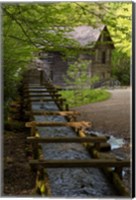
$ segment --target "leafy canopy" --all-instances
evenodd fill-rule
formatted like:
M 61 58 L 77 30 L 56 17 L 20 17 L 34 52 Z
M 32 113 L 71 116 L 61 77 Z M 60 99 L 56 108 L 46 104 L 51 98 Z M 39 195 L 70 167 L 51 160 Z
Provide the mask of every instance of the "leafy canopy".
M 42 48 L 46 51 L 50 50 L 59 51 L 63 52 L 63 54 L 70 54 L 70 49 L 66 47 L 78 45 L 74 42 L 67 38 L 65 32 L 70 31 L 73 27 L 84 24 L 96 26 L 97 25 L 103 23 L 107 25 L 112 35 L 115 45 L 120 51 L 124 52 L 130 57 L 131 41 L 131 3 L 123 3 L 115 2 L 109 3 L 103 2 L 99 3 L 87 2 L 58 2 L 48 3 L 17 3 L 13 4 L 3 3 L 2 5 L 3 27 L 3 57 L 4 79 L 4 92 L 5 102 L 6 102 L 15 95 L 13 92 L 16 87 L 17 83 L 20 79 L 22 71 L 24 71 L 35 56 Z

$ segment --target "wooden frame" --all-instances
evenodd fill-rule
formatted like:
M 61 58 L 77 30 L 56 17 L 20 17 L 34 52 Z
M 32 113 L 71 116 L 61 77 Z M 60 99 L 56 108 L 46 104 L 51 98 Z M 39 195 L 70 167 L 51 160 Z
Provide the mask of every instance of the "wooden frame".
M 31 127 L 39 126 L 40 127 L 49 126 L 53 127 L 54 126 L 65 126 L 67 127 L 80 128 L 78 129 L 82 128 L 86 128 L 91 127 L 92 123 L 90 122 L 83 121 L 77 122 L 40 122 L 33 121 L 29 122 L 26 122 L 25 126 L 26 124 L 26 127 L 32 128 Z
M 27 140 L 31 142 L 44 143 L 81 143 L 88 142 L 86 143 L 94 142 L 92 143 L 97 142 L 95 143 L 106 142 L 107 140 L 107 138 L 102 136 L 100 137 L 83 137 L 85 138 L 77 137 L 53 137 L 54 138 L 48 137 L 45 138 L 41 137 L 27 137 Z
M 30 165 L 42 166 L 46 168 L 84 168 L 93 167 L 97 168 L 114 167 L 130 167 L 130 161 L 128 160 L 124 160 L 104 159 L 92 159 L 88 160 L 32 160 L 28 163 L 30 163 Z

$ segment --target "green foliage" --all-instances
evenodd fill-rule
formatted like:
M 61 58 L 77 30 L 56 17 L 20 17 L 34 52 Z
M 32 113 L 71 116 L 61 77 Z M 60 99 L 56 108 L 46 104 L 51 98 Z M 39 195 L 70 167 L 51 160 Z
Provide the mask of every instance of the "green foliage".
M 100 79 L 98 75 L 94 75 L 96 76 L 91 77 L 90 82 L 92 87 L 97 81 L 98 83 Z
M 76 102 L 81 101 L 83 97 L 83 92 L 85 88 L 90 86 L 90 77 L 88 75 L 89 71 L 88 73 L 90 61 L 86 60 L 81 60 L 80 58 L 72 64 L 70 64 L 68 69 L 67 74 L 64 78 L 65 81 L 67 85 L 71 86 L 74 90 L 73 89 L 74 93 L 74 101 L 76 105 Z
M 66 60 L 68 56 L 72 56 L 78 53 L 79 45 L 72 40 L 68 39 L 64 33 L 71 31 L 73 27 L 84 24 L 87 25 L 91 25 L 95 26 L 99 24 L 104 23 L 108 25 L 109 29 L 112 34 L 113 40 L 115 43 L 115 47 L 119 48 L 121 52 L 125 53 L 130 57 L 131 35 L 131 3 L 124 3 L 114 2 L 110 3 L 102 2 L 101 3 L 93 2 L 57 2 L 47 3 L 41 4 L 43 3 L 24 3 L 12 4 L 8 3 L 2 4 L 3 24 L 3 62 L 4 96 L 4 107 L 7 109 L 9 100 L 15 97 L 18 83 L 20 82 L 22 73 L 27 67 L 35 56 L 41 49 L 45 51 L 51 50 L 56 51 L 60 51 L 64 56 Z M 80 85 L 82 81 L 82 88 L 85 83 L 85 76 L 86 75 L 82 74 L 82 79 L 78 78 L 77 83 Z M 76 49 L 76 53 L 74 51 L 66 47 L 72 47 Z M 87 85 L 91 85 L 90 80 Z M 129 78 L 124 77 L 125 80 Z
M 72 92 L 71 90 L 68 94 L 69 95 L 70 93 L 70 97 L 68 96 L 67 95 L 67 92 L 62 93 L 62 95 L 66 95 L 70 102 L 68 102 L 70 105 L 75 106 L 80 105 L 91 102 L 96 101 L 94 100 L 98 101 L 102 99 L 103 101 L 103 95 L 104 94 L 99 92 L 101 91 L 95 91 L 95 95 L 92 91 L 91 90 L 92 85 L 98 81 L 99 81 L 99 77 L 97 76 L 91 77 L 89 73 L 90 63 L 90 61 L 86 60 L 81 60 L 80 58 L 69 66 L 66 77 L 65 75 L 65 80 L 66 84 L 72 87 Z M 92 92 L 93 97 L 91 100 L 90 97 L 91 92 Z M 87 88 L 90 88 L 88 91 Z M 105 92 L 104 92 L 105 95 L 107 93 Z M 89 91 L 89 94 L 88 93 Z M 105 100 L 105 97 L 104 98 Z
M 132 38 L 131 40 L 132 30 L 132 3 L 130 2 L 122 3 L 124 2 L 113 3 L 113 2 L 107 4 L 109 8 L 109 10 L 106 15 L 105 18 L 106 24 L 108 25 L 113 41 L 115 45 L 115 49 L 112 56 L 112 73 L 113 77 L 114 77 L 120 81 L 122 85 L 129 85 L 130 83 L 130 58 L 132 54 L 131 50 L 131 46 Z
M 87 78 L 88 74 L 88 70 L 90 63 L 90 61 L 86 60 L 81 60 L 79 57 L 74 63 L 70 64 L 68 69 L 67 74 L 65 77 L 65 81 L 68 85 L 72 85 L 76 88 L 78 89 L 83 88 L 88 84 L 88 79 L 90 79 L 88 76 Z
M 128 53 L 124 53 L 118 50 L 116 50 L 113 52 L 112 67 L 112 75 L 121 82 L 121 85 L 130 85 L 130 57 L 126 54 Z
M 40 49 L 44 49 L 46 51 L 51 50 L 55 50 L 60 51 L 67 55 L 74 54 L 65 47 L 69 46 L 76 45 L 74 41 L 68 39 L 64 33 L 67 31 L 70 31 L 73 26 L 78 25 L 85 22 L 86 17 L 83 14 L 84 9 L 80 6 L 85 4 L 75 3 L 62 3 L 28 4 L 18 3 L 20 4 L 2 4 L 3 18 L 3 64 L 4 86 L 4 97 L 5 107 L 7 107 L 9 100 L 15 96 L 16 96 L 16 87 L 21 78 L 22 73 L 29 64 L 34 57 L 34 54 L 40 51 Z
M 130 2 L 110 2 L 112 3 L 107 3 L 106 6 L 107 12 L 103 20 L 105 24 L 107 24 L 114 43 L 116 48 L 121 52 L 126 54 L 126 55 L 130 57 L 131 55 L 131 44 L 132 38 L 131 40 L 132 32 L 132 3 Z
M 77 99 L 76 102 L 74 101 L 75 95 L 75 91 L 73 90 L 68 90 L 60 91 L 60 94 L 65 98 L 66 98 L 68 103 L 71 108 L 74 107 L 81 106 L 86 104 L 95 103 L 93 102 L 98 102 L 106 100 L 111 96 L 109 92 L 103 89 L 84 89 L 82 92 L 82 99 L 80 99 L 80 94 L 77 94 L 76 99 Z

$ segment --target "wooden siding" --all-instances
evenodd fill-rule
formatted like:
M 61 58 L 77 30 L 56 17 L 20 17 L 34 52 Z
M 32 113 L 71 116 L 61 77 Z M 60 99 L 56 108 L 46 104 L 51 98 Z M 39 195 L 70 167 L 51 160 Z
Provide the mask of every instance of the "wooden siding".
M 81 48 L 80 54 L 79 57 L 86 60 L 91 60 L 91 63 L 89 67 L 88 68 L 88 76 L 95 76 L 95 75 L 99 76 L 100 80 L 109 79 L 111 78 L 111 60 L 112 50 L 114 49 L 114 45 L 110 36 L 110 34 L 107 28 L 108 27 L 105 27 L 100 34 L 100 35 L 93 48 L 85 47 Z M 66 84 L 63 77 L 67 75 L 68 65 L 69 65 L 68 62 L 64 61 L 60 53 L 58 52 L 51 52 L 52 58 L 50 64 L 49 62 L 50 73 L 50 77 L 52 80 L 54 84 L 61 86 L 66 86 Z

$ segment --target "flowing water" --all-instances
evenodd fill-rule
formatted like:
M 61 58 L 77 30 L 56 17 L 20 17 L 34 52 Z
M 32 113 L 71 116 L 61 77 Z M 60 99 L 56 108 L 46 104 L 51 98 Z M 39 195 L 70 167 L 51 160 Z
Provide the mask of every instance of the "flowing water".
M 48 168 L 47 171 L 49 177 L 52 195 L 52 197 L 84 197 L 88 198 L 95 197 L 112 197 L 117 196 L 116 192 L 99 169 L 95 168 L 53 168 L 55 169 Z M 43 154 L 45 159 L 57 160 L 66 159 L 70 160 L 71 159 L 80 159 L 82 160 L 87 159 L 91 159 L 89 154 L 82 144 L 74 143 L 50 143 L 48 144 L 42 144 Z M 69 137 L 76 136 L 76 134 L 71 128 L 67 127 L 38 127 L 38 131 L 41 137 L 55 137 L 59 136 L 64 137 Z M 32 102 L 32 110 L 55 111 L 59 110 L 57 106 L 54 102 Z M 45 121 L 62 122 L 66 122 L 65 118 L 61 116 L 41 116 L 35 115 L 33 120 L 40 122 Z M 32 92 L 29 94 L 33 94 Z

